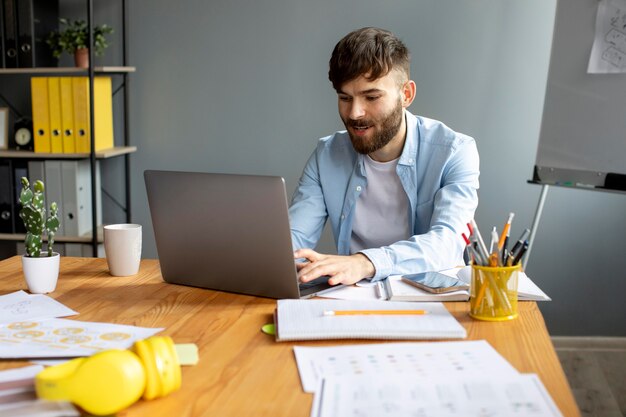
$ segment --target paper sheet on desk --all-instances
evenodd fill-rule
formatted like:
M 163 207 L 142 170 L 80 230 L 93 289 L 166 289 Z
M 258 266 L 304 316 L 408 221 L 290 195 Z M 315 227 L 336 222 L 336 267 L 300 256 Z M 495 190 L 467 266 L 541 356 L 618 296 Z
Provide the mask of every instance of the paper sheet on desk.
M 10 294 L 0 296 L 0 325 L 18 321 L 32 320 L 36 320 L 77 315 L 79 312 L 72 310 L 50 297 L 45 295 L 37 294 L 32 295 L 22 291 L 18 291 Z
M 50 401 L 38 400 L 35 395 L 34 380 L 36 374 L 43 370 L 43 366 L 28 366 L 26 367 L 0 371 L 0 415 L 7 416 L 50 417 L 61 417 L 79 416 L 80 414 L 69 402 L 59 401 Z
M 52 358 L 89 356 L 100 351 L 108 349 L 125 349 L 131 346 L 135 341 L 149 337 L 159 332 L 163 328 L 148 328 L 108 323 L 85 322 L 63 319 L 47 319 L 49 320 L 15 322 L 0 327 L 0 358 Z
M 484 340 L 477 341 L 410 343 L 395 343 L 339 346 L 333 347 L 312 347 L 294 346 L 294 352 L 304 392 L 314 392 L 318 387 L 320 379 L 329 376 L 369 376 L 369 379 L 383 375 L 412 375 L 416 377 L 428 379 L 443 375 L 451 377 L 498 375 L 507 376 L 519 373 L 503 357 Z
M 562 415 L 537 376 L 533 374 L 520 374 L 504 376 L 456 376 L 440 375 L 434 378 L 421 378 L 416 375 L 391 376 L 385 375 L 374 379 L 361 376 L 328 376 L 322 382 L 314 398 L 311 417 L 353 416 L 366 417 L 412 417 L 416 416 L 459 417 L 507 417 L 511 416 L 524 417 L 558 417 Z

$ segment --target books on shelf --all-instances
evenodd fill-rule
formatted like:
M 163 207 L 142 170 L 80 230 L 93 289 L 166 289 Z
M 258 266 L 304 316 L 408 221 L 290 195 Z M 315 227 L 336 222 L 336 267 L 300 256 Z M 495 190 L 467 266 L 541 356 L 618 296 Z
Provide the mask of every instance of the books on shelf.
M 34 137 L 34 149 L 36 153 L 89 153 L 91 144 L 89 97 L 89 77 L 31 77 L 31 91 Z M 99 76 L 94 78 L 94 125 L 95 151 L 112 148 L 114 144 L 111 76 Z
M 278 300 L 275 316 L 276 341 L 339 339 L 403 339 L 407 340 L 465 338 L 467 334 L 465 329 L 448 311 L 441 303 L 410 303 L 383 301 L 314 300 Z M 394 314 L 374 314 L 328 315 L 328 311 L 365 311 L 390 311 Z M 416 310 L 426 310 L 426 314 L 408 314 Z M 407 314 L 397 313 L 408 310 Z

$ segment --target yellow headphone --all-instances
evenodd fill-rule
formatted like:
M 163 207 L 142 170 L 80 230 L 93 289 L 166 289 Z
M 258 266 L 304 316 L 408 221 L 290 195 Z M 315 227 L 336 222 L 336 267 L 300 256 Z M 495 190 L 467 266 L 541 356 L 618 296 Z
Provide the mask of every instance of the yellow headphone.
M 37 396 L 47 400 L 64 400 L 72 402 L 94 415 L 104 415 L 113 414 L 129 406 L 142 397 L 147 400 L 165 396 L 179 388 L 181 384 L 181 372 L 178 357 L 171 337 L 155 337 L 135 342 L 132 350 L 107 350 L 86 358 L 78 358 L 65 363 L 44 369 L 35 377 L 35 385 Z

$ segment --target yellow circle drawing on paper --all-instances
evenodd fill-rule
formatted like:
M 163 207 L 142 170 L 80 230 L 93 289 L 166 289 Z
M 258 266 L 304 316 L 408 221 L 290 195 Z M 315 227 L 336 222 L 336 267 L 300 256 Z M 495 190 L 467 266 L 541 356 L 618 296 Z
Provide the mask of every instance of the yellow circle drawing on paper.
M 40 337 L 44 335 L 45 333 L 41 331 L 31 330 L 28 330 L 19 332 L 13 334 L 14 337 L 22 339 L 31 339 Z
M 85 329 L 83 328 L 71 327 L 68 327 L 64 328 L 60 328 L 53 331 L 54 334 L 63 336 L 64 335 L 74 335 L 79 334 L 85 331 Z
M 10 329 L 15 330 L 24 330 L 36 327 L 38 326 L 38 323 L 34 322 L 15 322 L 8 325 L 9 330 Z
M 69 344 L 78 344 L 87 342 L 91 340 L 91 337 L 84 335 L 71 335 L 58 340 L 62 343 Z
M 118 332 L 112 332 L 110 333 L 106 333 L 101 335 L 100 338 L 107 341 L 120 341 L 128 339 L 132 336 L 131 335 L 126 333 Z

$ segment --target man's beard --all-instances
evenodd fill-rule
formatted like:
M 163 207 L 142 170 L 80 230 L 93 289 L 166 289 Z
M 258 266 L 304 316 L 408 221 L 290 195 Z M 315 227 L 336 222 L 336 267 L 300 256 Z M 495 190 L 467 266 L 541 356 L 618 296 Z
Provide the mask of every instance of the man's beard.
M 397 134 L 402 124 L 403 108 L 399 99 L 396 107 L 380 120 L 365 119 L 355 120 L 348 119 L 343 121 L 348 131 L 354 150 L 361 154 L 370 154 L 386 146 Z M 368 126 L 374 130 L 371 139 L 354 135 L 349 127 L 361 127 Z M 374 126 L 379 125 L 379 127 Z

